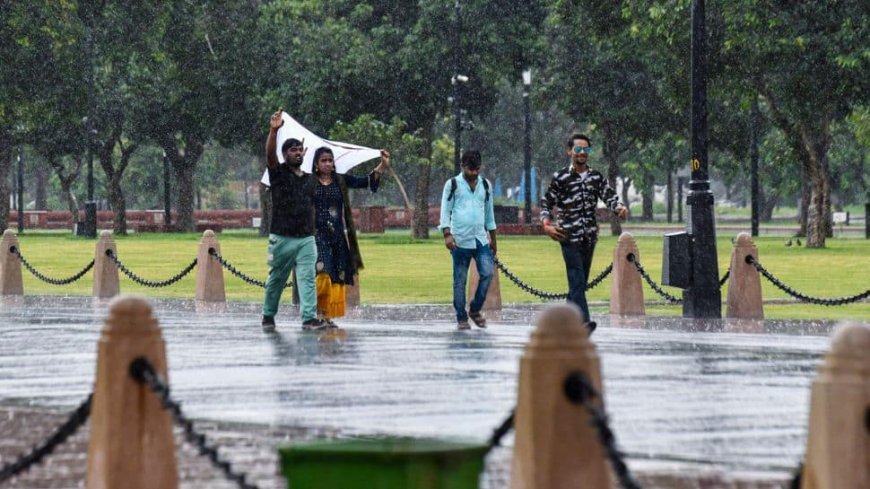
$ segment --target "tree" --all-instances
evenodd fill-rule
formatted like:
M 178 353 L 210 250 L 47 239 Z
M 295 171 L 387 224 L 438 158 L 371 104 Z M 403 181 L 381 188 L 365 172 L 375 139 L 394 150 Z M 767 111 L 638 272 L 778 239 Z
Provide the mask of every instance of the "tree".
M 282 85 L 274 90 L 285 100 L 290 100 L 305 124 L 313 129 L 326 132 L 336 120 L 353 120 L 361 114 L 370 113 L 379 121 L 388 121 L 397 117 L 406 124 L 409 131 L 423 140 L 422 164 L 417 167 L 414 225 L 412 231 L 415 237 L 428 237 L 428 214 L 432 149 L 438 137 L 434 131 L 443 115 L 447 113 L 452 71 L 437 61 L 452 58 L 453 3 L 444 1 L 398 4 L 384 0 L 323 2 L 310 0 L 305 2 L 277 2 L 266 8 L 266 30 L 275 34 L 274 42 L 291 52 L 276 62 L 277 69 L 288 74 Z M 472 114 L 485 113 L 494 103 L 495 83 L 500 77 L 509 75 L 516 78 L 533 56 L 531 46 L 544 16 L 543 2 L 477 1 L 462 2 L 461 14 L 466 26 L 462 36 L 462 74 L 469 77 L 469 83 L 462 87 L 462 106 Z M 472 22 L 476 18 L 487 22 Z
M 597 37 L 594 29 L 588 29 L 589 19 L 599 7 L 583 3 L 577 7 L 559 9 L 548 24 L 548 35 L 552 49 L 550 55 L 552 61 L 547 67 L 549 78 L 545 91 L 575 120 L 583 120 L 592 123 L 607 167 L 606 176 L 611 188 L 617 188 L 617 178 L 620 173 L 620 162 L 624 155 L 639 143 L 651 141 L 677 125 L 676 117 L 660 93 L 662 89 L 640 56 L 628 50 L 618 49 L 604 37 Z M 660 160 L 635 162 L 650 169 L 640 168 L 643 178 L 634 180 L 651 189 L 653 169 L 660 167 Z M 621 224 L 614 218 L 611 223 L 612 235 L 621 235 Z M 651 205 L 644 218 L 652 219 Z
M 194 231 L 195 170 L 207 143 L 213 140 L 230 147 L 239 141 L 249 145 L 257 129 L 257 107 L 253 100 L 262 58 L 256 50 L 258 10 L 250 2 L 243 0 L 227 0 L 204 3 L 176 0 L 166 2 L 156 16 L 155 31 L 149 36 L 147 53 L 137 59 L 136 70 L 130 82 L 131 88 L 142 106 L 132 124 L 135 132 L 158 144 L 167 154 L 174 173 L 177 209 L 176 230 Z
M 773 123 L 782 131 L 799 160 L 809 186 L 810 203 L 807 215 L 807 246 L 823 247 L 830 224 L 830 181 L 828 155 L 832 140 L 831 127 L 834 122 L 842 119 L 857 105 L 865 103 L 868 86 L 866 49 L 869 18 L 864 3 L 857 0 L 837 2 L 837 8 L 822 8 L 811 2 L 763 2 L 753 1 L 720 3 L 708 11 L 711 81 L 725 86 L 736 95 L 753 91 L 763 97 L 768 105 Z M 677 46 L 689 47 L 689 0 L 670 0 L 664 2 L 638 1 L 610 10 L 610 17 L 618 20 L 609 29 L 626 31 L 658 75 L 670 86 L 685 85 L 689 70 L 680 67 L 679 58 L 689 59 Z

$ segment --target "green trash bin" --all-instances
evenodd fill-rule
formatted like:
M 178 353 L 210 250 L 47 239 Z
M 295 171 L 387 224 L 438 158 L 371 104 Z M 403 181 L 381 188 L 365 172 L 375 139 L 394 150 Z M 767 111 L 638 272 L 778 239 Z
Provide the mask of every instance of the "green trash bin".
M 484 456 L 488 447 L 481 444 L 410 438 L 379 438 L 332 441 L 307 442 L 279 448 L 282 470 L 288 482 L 288 489 L 476 489 L 484 466 Z

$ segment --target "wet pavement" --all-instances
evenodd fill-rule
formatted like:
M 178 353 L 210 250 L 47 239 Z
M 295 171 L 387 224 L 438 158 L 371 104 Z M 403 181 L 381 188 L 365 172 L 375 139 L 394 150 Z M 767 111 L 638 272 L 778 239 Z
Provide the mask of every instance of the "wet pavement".
M 211 312 L 190 301 L 154 300 L 152 304 L 166 340 L 171 391 L 189 416 L 217 426 L 243 426 L 239 433 L 272 433 L 270 444 L 297 438 L 372 435 L 436 436 L 484 442 L 514 405 L 519 358 L 541 305 L 510 308 L 489 315 L 490 329 L 455 332 L 450 306 L 384 306 L 359 308 L 341 322 L 345 335 L 303 333 L 295 309 L 283 305 L 277 317 L 278 333 L 266 335 L 259 330 L 259 305 L 232 303 Z M 630 466 L 643 469 L 678 465 L 767 475 L 781 479 L 797 466 L 805 448 L 810 384 L 827 345 L 832 324 L 821 322 L 708 322 L 656 317 L 621 319 L 595 316 L 599 326 L 593 337 L 601 356 L 606 404 L 620 447 L 629 454 Z M 109 302 L 83 298 L 27 298 L 0 303 L 0 405 L 7 411 L 71 410 L 92 390 L 96 345 Z M 490 487 L 500 487 L 505 477 L 503 469 L 490 476 Z M 9 417 L 0 416 L 0 433 L 10 434 Z M 502 469 L 510 453 L 500 455 Z M 219 433 L 236 433 L 224 427 Z

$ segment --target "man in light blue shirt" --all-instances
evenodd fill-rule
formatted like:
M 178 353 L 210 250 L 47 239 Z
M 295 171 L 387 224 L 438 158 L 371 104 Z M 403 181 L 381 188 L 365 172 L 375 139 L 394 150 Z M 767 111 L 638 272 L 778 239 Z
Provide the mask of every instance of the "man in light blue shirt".
M 469 318 L 480 328 L 486 328 L 486 320 L 481 312 L 494 272 L 494 257 L 496 253 L 496 224 L 494 218 L 494 211 L 489 182 L 480 176 L 481 158 L 479 151 L 468 151 L 463 154 L 461 161 L 462 172 L 445 183 L 441 201 L 441 209 L 439 230 L 443 233 L 446 246 L 452 255 L 453 263 L 453 305 L 456 312 L 458 329 L 465 330 L 470 329 Z M 472 257 L 475 261 L 479 277 L 478 285 L 467 313 L 465 292 L 468 268 Z

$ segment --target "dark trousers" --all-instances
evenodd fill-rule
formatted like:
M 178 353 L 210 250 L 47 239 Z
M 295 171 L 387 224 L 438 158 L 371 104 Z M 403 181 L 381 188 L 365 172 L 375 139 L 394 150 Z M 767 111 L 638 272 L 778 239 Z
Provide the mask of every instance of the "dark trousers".
M 587 244 L 561 243 L 561 249 L 566 268 L 566 272 L 569 286 L 568 301 L 577 305 L 582 311 L 585 321 L 589 322 L 591 319 L 585 293 L 595 247 L 595 243 Z

